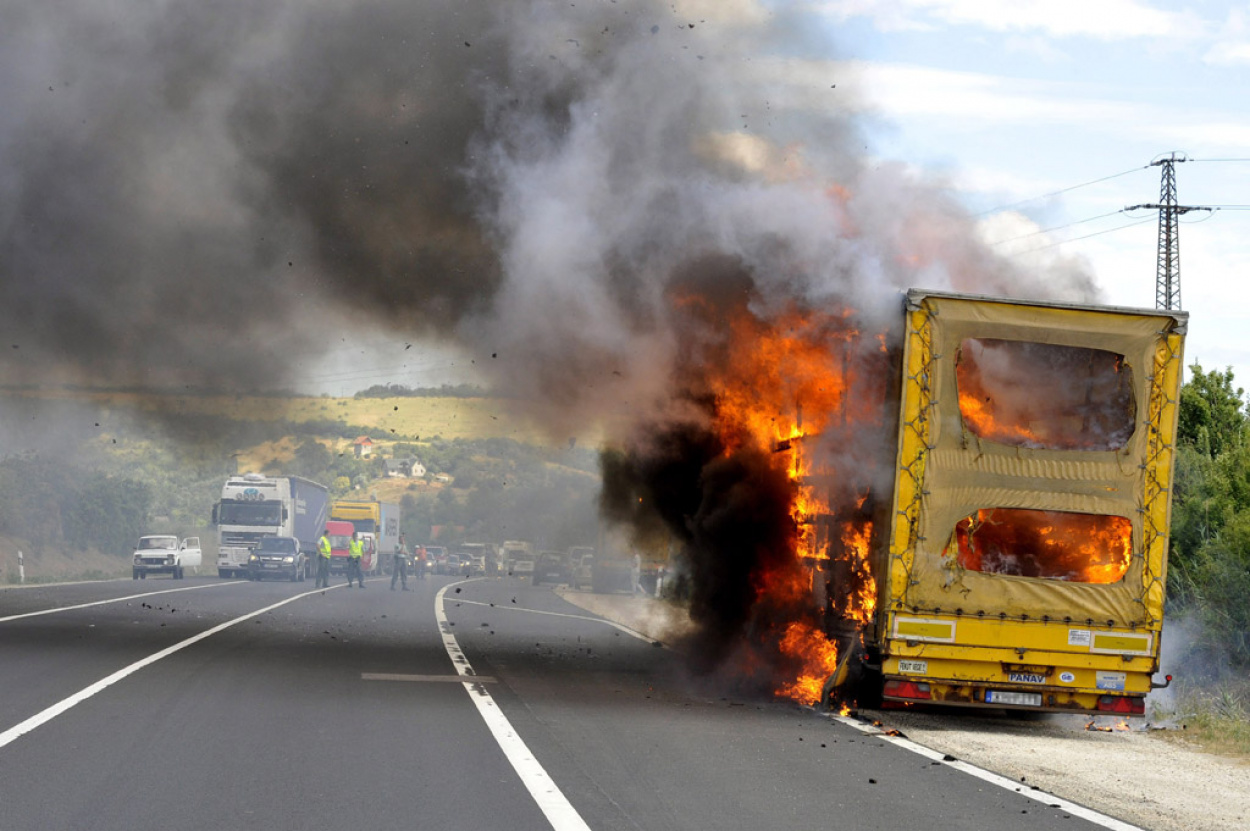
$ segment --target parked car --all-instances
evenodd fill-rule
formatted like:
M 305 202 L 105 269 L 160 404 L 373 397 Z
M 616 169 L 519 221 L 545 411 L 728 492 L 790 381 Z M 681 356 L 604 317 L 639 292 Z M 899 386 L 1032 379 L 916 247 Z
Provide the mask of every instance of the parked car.
M 132 554 L 132 579 L 146 579 L 147 574 L 168 573 L 174 579 L 183 579 L 186 567 L 194 571 L 201 564 L 202 554 L 198 537 L 189 537 L 180 541 L 176 535 L 148 535 L 140 538 Z
M 532 580 L 534 585 L 540 585 L 545 583 L 558 584 L 569 582 L 569 575 L 564 556 L 561 552 L 545 551 L 540 553 L 534 568 Z
M 442 568 L 447 560 L 447 550 L 440 545 L 427 545 L 425 548 L 425 570 L 426 574 L 442 574 Z
M 308 565 L 305 557 L 299 548 L 299 541 L 292 537 L 280 536 L 266 536 L 261 538 L 249 558 L 249 579 L 260 580 L 272 577 L 287 579 L 292 582 L 305 580 L 308 572 Z
M 513 560 L 511 565 L 510 574 L 517 577 L 526 578 L 532 577 L 535 569 L 535 558 L 531 555 L 526 555 L 518 554 Z
M 453 552 L 447 554 L 443 564 L 443 568 L 440 573 L 448 575 L 459 575 L 462 571 L 461 554 Z
M 426 546 L 426 551 L 427 557 L 426 564 L 427 572 L 434 574 L 442 574 L 445 566 L 447 554 L 446 548 L 442 546 Z
M 571 587 L 578 589 L 590 589 L 592 585 L 593 564 L 595 559 L 594 548 L 580 548 L 570 549 L 570 576 L 569 583 Z
M 632 571 L 632 561 L 621 558 L 613 558 L 595 557 L 591 573 L 591 582 L 592 590 L 596 593 L 628 592 L 632 594 L 634 590 Z

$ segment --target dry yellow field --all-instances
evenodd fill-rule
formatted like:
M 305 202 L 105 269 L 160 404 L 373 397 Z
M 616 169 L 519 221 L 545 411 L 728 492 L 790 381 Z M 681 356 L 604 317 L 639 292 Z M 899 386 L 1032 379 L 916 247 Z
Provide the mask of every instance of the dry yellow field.
M 546 437 L 532 425 L 507 414 L 508 401 L 492 398 L 412 397 L 376 399 L 210 395 L 168 395 L 60 390 L 23 391 L 3 392 L 3 395 L 93 404 L 103 409 L 128 409 L 143 412 L 160 412 L 166 415 L 193 414 L 214 415 L 241 420 L 284 420 L 304 422 L 326 419 L 365 427 L 375 441 L 395 436 L 418 437 L 423 441 L 438 435 L 446 439 L 499 437 L 540 444 L 546 443 Z

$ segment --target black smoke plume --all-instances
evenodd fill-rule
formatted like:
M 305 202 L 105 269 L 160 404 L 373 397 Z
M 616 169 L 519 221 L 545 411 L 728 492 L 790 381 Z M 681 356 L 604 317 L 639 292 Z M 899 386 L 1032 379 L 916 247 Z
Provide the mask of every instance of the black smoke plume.
M 942 188 L 893 163 L 865 158 L 855 91 L 828 56 L 801 57 L 814 41 L 789 6 L 753 0 L 558 2 L 551 0 L 258 0 L 105 4 L 82 0 L 21 0 L 7 5 L 0 33 L 0 326 L 7 340 L 0 382 L 246 389 L 291 387 L 350 326 L 449 341 L 478 358 L 497 390 L 562 438 L 574 427 L 597 424 L 622 455 L 605 457 L 605 513 L 644 527 L 649 520 L 625 504 L 637 496 L 681 540 L 701 589 L 693 612 L 720 639 L 713 660 L 750 632 L 743 610 L 755 574 L 790 550 L 784 484 L 761 453 L 721 449 L 709 428 L 711 391 L 698 380 L 728 338 L 721 309 L 742 305 L 765 327 L 787 308 L 853 309 L 867 331 L 885 331 L 898 314 L 898 291 L 913 286 L 1084 301 L 1098 293 L 1081 264 L 1061 260 L 1027 272 L 980 243 L 974 222 Z M 883 443 L 871 436 L 829 450 L 838 455 Z

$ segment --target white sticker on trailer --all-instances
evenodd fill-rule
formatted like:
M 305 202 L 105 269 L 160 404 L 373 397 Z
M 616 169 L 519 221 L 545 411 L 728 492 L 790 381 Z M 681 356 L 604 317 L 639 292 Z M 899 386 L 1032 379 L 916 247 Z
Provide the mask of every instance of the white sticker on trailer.
M 927 661 L 911 660 L 900 659 L 898 667 L 900 674 L 927 674 Z
M 1070 629 L 1068 632 L 1068 646 L 1080 646 L 1089 647 L 1091 644 L 1092 634 L 1091 630 L 1083 629 Z

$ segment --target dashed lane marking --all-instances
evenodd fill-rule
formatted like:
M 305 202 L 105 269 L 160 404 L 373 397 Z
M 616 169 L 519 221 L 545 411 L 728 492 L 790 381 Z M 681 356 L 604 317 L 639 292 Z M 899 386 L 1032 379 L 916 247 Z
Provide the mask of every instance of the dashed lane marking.
M 444 682 L 463 683 L 464 679 L 458 675 L 447 676 L 443 675 L 390 674 L 386 673 L 362 673 L 361 680 L 380 681 L 413 682 Z M 474 676 L 474 682 L 479 683 L 497 683 L 497 679 L 487 676 Z

